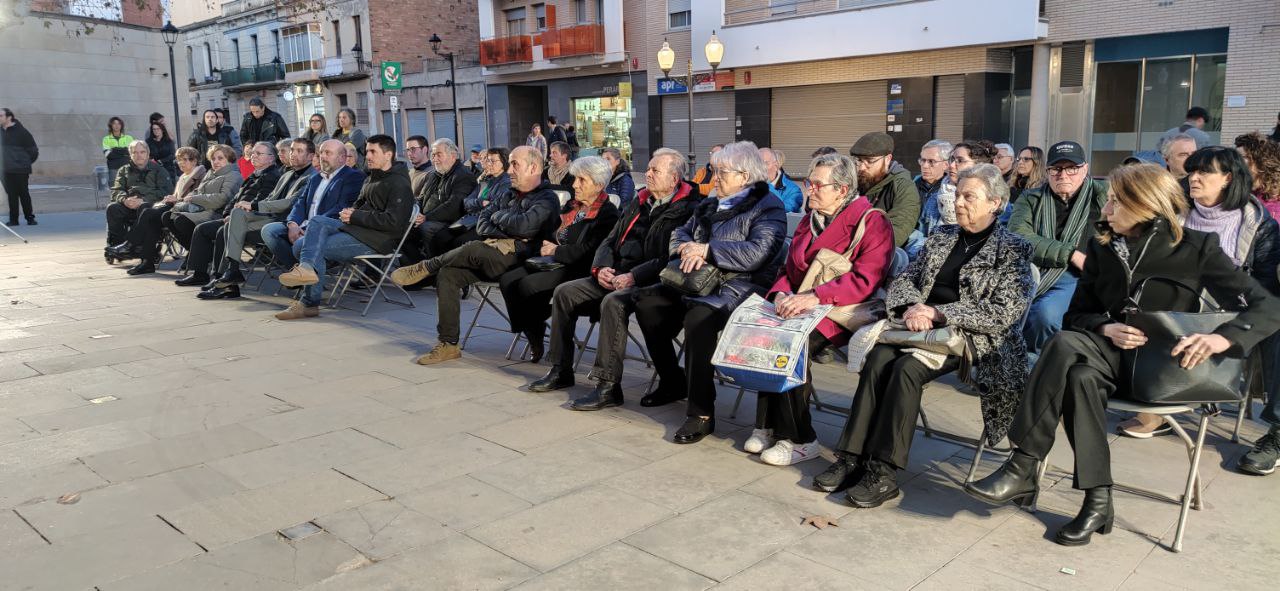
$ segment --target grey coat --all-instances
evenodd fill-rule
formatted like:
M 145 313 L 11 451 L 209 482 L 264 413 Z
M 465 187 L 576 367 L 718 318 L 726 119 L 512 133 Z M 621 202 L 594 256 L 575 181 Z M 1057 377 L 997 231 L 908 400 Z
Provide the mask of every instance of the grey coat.
M 961 366 L 961 379 L 980 391 L 983 421 L 989 444 L 994 445 L 1006 435 L 1023 393 L 1029 372 L 1021 326 L 1035 289 L 1031 266 L 1032 247 L 1029 242 L 1001 226 L 997 228 L 978 252 L 960 271 L 960 301 L 936 306 L 948 324 L 962 329 L 967 337 L 972 367 Z M 932 290 L 935 278 L 958 239 L 960 226 L 944 225 L 929 236 L 916 259 L 891 283 L 886 303 L 893 320 L 902 321 L 901 314 L 911 305 L 925 302 Z
M 230 198 L 236 194 L 243 182 L 238 166 L 233 163 L 229 163 L 218 170 L 208 172 L 190 196 L 189 206 L 196 207 L 184 207 L 179 203 L 180 208 L 199 211 L 179 211 L 175 209 L 174 215 L 184 216 L 192 222 L 197 224 L 214 219 L 220 216 L 220 212 Z

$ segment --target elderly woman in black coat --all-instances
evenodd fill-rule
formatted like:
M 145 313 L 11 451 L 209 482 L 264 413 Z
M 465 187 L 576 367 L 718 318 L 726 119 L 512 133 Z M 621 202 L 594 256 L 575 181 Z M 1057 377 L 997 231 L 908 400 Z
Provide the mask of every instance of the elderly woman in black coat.
M 523 333 L 529 342 L 532 360 L 535 364 L 543 357 L 546 323 L 551 311 L 550 301 L 556 287 L 560 284 L 587 276 L 596 250 L 612 229 L 618 218 L 618 210 L 604 191 L 611 173 L 609 164 L 603 158 L 592 156 L 573 161 L 568 172 L 574 177 L 574 196 L 560 210 L 560 224 L 553 241 L 543 241 L 539 250 L 540 256 L 528 258 L 524 266 L 509 270 L 498 279 L 510 320 L 512 332 Z
M 689 274 L 708 264 L 732 275 L 711 294 L 701 297 L 687 296 L 663 283 L 653 287 L 638 300 L 636 315 L 652 358 L 661 376 L 680 373 L 671 341 L 684 328 L 685 386 L 689 400 L 686 423 L 674 434 L 675 444 L 695 443 L 714 431 L 714 405 L 716 393 L 711 359 L 719 333 L 733 310 L 753 293 L 763 295 L 774 282 L 785 259 L 786 215 L 782 202 L 769 191 L 766 167 L 755 145 L 747 141 L 729 144 L 711 158 L 716 177 L 718 197 L 703 199 L 685 225 L 673 233 L 671 243 L 672 262 L 678 261 L 681 272 Z
M 1113 526 L 1112 485 L 1105 413 L 1108 397 L 1128 395 L 1129 385 L 1123 370 L 1123 352 L 1145 346 L 1147 335 L 1124 321 L 1134 288 L 1149 277 L 1173 280 L 1191 288 L 1189 292 L 1160 281 L 1145 285 L 1139 306 L 1152 311 L 1198 311 L 1200 290 L 1208 290 L 1220 302 L 1245 301 L 1247 309 L 1211 333 L 1186 335 L 1170 352 L 1187 370 L 1219 354 L 1243 355 L 1280 327 L 1280 304 L 1244 270 L 1237 269 L 1214 234 L 1183 227 L 1182 218 L 1188 205 L 1176 179 L 1157 165 L 1141 164 L 1113 169 L 1098 236 L 1088 242 L 1084 268 L 1063 323 L 1065 329 L 1053 338 L 1033 370 L 1008 436 L 1016 447 L 1010 459 L 994 473 L 965 487 L 972 496 L 991 503 L 1033 502 L 1038 490 L 1037 467 L 1053 446 L 1060 421 L 1076 454 L 1073 486 L 1086 492 L 1080 513 L 1056 533 L 1055 540 L 1062 545 L 1086 545 L 1094 532 L 1109 533 Z

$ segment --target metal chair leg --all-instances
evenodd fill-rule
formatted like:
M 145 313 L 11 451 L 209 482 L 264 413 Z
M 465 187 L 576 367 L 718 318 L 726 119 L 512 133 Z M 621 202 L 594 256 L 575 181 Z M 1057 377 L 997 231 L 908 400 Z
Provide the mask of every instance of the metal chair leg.
M 1173 544 L 1171 548 L 1173 552 L 1181 552 L 1186 523 L 1192 503 L 1191 499 L 1195 488 L 1198 487 L 1199 476 L 1198 472 L 1209 418 L 1208 413 L 1202 413 L 1199 423 L 1198 431 L 1193 451 L 1177 527 Z
M 966 485 L 974 481 L 975 475 L 983 454 L 986 449 L 987 439 L 987 432 L 985 428 L 980 436 L 971 465 L 964 482 Z
M 576 353 L 576 357 L 573 363 L 573 371 L 577 371 L 582 359 L 584 356 L 586 351 L 589 347 L 590 340 L 594 333 L 598 323 L 593 322 L 589 324 L 588 330 L 584 338 L 578 344 Z
M 512 360 L 512 356 L 514 353 L 516 346 L 524 336 L 520 333 L 515 333 L 512 341 L 506 353 L 506 360 Z M 523 359 L 523 353 L 522 356 Z
M 730 413 L 729 418 L 735 418 L 745 393 L 746 389 L 741 387 L 739 387 L 735 402 Z

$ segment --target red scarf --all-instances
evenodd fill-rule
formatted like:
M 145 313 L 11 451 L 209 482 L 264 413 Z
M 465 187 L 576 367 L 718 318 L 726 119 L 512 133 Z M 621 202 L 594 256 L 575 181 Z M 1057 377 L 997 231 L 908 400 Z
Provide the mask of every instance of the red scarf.
M 560 230 L 566 229 L 574 223 L 579 213 L 583 206 L 582 202 L 575 199 L 570 199 L 568 210 L 561 214 L 561 221 Z M 586 206 L 588 209 L 583 219 L 587 220 L 596 218 L 602 205 L 609 200 L 608 194 L 601 192 L 594 202 Z

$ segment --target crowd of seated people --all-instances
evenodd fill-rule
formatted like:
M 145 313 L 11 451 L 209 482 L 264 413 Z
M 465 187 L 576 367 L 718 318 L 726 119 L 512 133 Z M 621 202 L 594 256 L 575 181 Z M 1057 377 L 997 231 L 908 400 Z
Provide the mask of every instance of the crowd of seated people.
M 1085 149 L 1074 141 L 1018 148 L 984 140 L 928 141 L 919 152 L 917 178 L 893 158 L 894 137 L 874 132 L 857 139 L 846 155 L 827 147 L 817 150 L 798 183 L 785 172 L 783 152 L 744 141 L 714 146 L 707 166 L 693 171 L 683 153 L 663 147 L 652 152 L 639 190 L 618 149 L 574 159 L 567 144 L 480 149 L 467 161 L 453 140 L 410 136 L 405 143 L 408 163 L 398 160 L 396 142 L 387 135 L 362 136 L 345 110 L 333 139 L 244 142 L 252 172 L 242 179 L 212 112 L 197 139 L 205 149 L 176 149 L 177 182 L 150 156 L 147 142 L 133 141 L 115 179 L 107 220 L 107 261 L 140 258 L 129 275 L 154 273 L 165 234 L 190 250 L 179 285 L 202 287 L 200 299 L 240 298 L 244 249 L 258 244 L 298 298 L 274 318 L 287 321 L 318 317 L 330 270 L 366 255 L 401 255 L 388 280 L 406 289 L 435 288 L 436 344 L 415 360 L 427 367 L 461 358 L 461 301 L 476 282 L 493 282 L 502 294 L 510 331 L 527 339 L 531 360 L 550 367 L 527 387 L 532 393 L 574 389 L 580 318 L 599 323 L 588 392 L 568 395 L 567 409 L 590 412 L 625 404 L 623 379 L 633 313 L 657 383 L 639 397 L 639 406 L 654 407 L 685 401 L 685 418 L 671 439 L 678 444 L 693 444 L 716 432 L 717 373 L 710 360 L 729 315 L 752 295 L 763 296 L 783 319 L 807 315 L 819 306 L 883 305 L 879 321 L 854 325 L 827 315 L 807 337 L 805 364 L 845 345 L 857 380 L 853 403 L 830 463 L 810 484 L 862 508 L 874 508 L 899 495 L 898 472 L 906 470 L 925 385 L 952 372 L 979 397 L 983 435 L 992 446 L 1008 437 L 1014 453 L 997 471 L 964 487 L 970 495 L 990 503 L 1027 502 L 1038 493 L 1037 465 L 1045 460 L 1061 423 L 1075 452 L 1074 486 L 1086 492 L 1079 514 L 1054 535 L 1062 545 L 1079 545 L 1114 526 L 1105 401 L 1128 392 L 1123 357 L 1148 339 L 1124 320 L 1134 284 L 1149 276 L 1175 280 L 1238 307 L 1238 316 L 1210 333 L 1186 335 L 1171 353 L 1187 369 L 1218 355 L 1256 356 L 1268 400 L 1262 418 L 1271 428 L 1239 462 L 1241 472 L 1269 475 L 1280 463 L 1280 227 L 1273 216 L 1280 187 L 1280 148 L 1256 133 L 1236 139 L 1237 148 L 1207 145 L 1164 167 L 1138 159 L 1112 169 L 1105 179 L 1093 176 Z M 758 392 L 754 428 L 742 447 L 768 465 L 785 466 L 821 457 L 812 417 L 813 374 L 788 392 Z M 1195 294 L 1152 288 L 1141 305 L 1152 310 L 1197 311 Z M 701 296 L 680 290 L 661 276 L 703 273 L 708 266 L 721 275 Z M 1143 438 L 1163 434 L 1163 418 L 1138 415 L 1118 427 L 1126 435 Z M 920 349 L 903 335 L 956 335 L 949 350 Z M 834 256 L 848 261 L 848 272 L 818 282 L 811 271 Z

